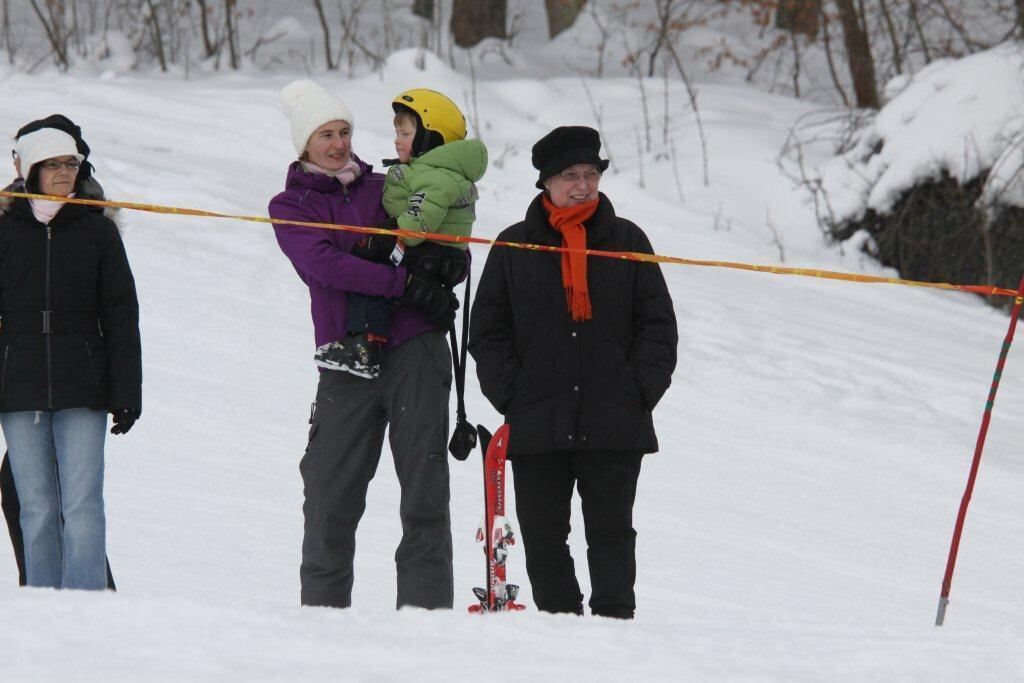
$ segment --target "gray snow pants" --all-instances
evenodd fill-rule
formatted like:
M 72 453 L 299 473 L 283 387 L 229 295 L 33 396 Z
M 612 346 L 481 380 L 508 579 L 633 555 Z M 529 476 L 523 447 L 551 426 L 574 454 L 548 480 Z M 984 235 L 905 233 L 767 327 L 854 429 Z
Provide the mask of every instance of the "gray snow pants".
M 448 402 L 452 376 L 451 355 L 444 335 L 430 331 L 383 352 L 381 376 L 371 381 L 345 372 L 325 371 L 320 376 L 306 453 L 299 464 L 304 486 L 304 534 L 300 572 L 302 605 L 348 607 L 351 603 L 356 528 L 365 509 L 367 489 L 379 462 L 387 426 L 401 495 L 399 514 L 404 534 L 395 554 L 397 573 L 397 607 L 408 605 L 426 608 L 451 608 L 453 604 L 453 572 L 449 501 L 449 473 L 446 449 L 448 434 Z

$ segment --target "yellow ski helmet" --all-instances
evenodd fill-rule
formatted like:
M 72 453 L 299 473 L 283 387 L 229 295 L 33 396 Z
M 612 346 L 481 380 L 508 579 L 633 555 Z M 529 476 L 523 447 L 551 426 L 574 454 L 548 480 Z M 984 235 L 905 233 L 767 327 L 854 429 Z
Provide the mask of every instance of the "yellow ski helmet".
M 418 131 L 413 150 L 415 154 L 421 154 L 435 147 L 455 141 L 465 139 L 467 132 L 466 121 L 461 111 L 448 97 L 434 90 L 418 88 L 402 92 L 393 99 L 392 106 L 396 113 L 402 110 L 408 110 L 415 114 L 426 133 L 421 136 Z

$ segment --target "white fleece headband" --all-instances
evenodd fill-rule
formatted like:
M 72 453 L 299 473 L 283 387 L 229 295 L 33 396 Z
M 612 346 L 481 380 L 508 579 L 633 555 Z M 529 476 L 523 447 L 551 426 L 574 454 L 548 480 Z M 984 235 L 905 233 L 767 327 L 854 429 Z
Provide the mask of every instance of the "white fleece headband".
M 298 155 L 302 155 L 312 134 L 319 128 L 330 121 L 339 120 L 347 122 L 350 126 L 354 124 L 352 114 L 342 101 L 311 80 L 305 79 L 289 83 L 281 91 L 280 98 L 284 108 L 290 119 L 293 143 Z
M 14 150 L 20 160 L 22 175 L 27 178 L 32 166 L 39 162 L 56 157 L 73 156 L 81 163 L 85 157 L 79 153 L 74 138 L 68 134 L 60 130 L 52 128 L 43 128 L 22 136 L 16 141 Z

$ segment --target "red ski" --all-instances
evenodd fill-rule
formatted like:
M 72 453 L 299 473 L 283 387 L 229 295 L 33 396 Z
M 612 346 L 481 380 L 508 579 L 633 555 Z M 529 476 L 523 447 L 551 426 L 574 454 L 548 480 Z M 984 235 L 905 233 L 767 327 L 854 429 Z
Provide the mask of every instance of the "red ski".
M 476 613 L 523 610 L 525 606 L 515 602 L 519 589 L 518 585 L 506 583 L 506 560 L 509 546 L 515 542 L 511 526 L 505 515 L 505 481 L 506 457 L 509 435 L 509 425 L 503 424 L 492 437 L 484 427 L 477 426 L 484 455 L 484 494 L 485 512 L 483 522 L 477 533 L 477 540 L 483 543 L 486 562 L 486 588 L 474 588 L 473 591 L 480 603 L 469 606 L 469 612 Z

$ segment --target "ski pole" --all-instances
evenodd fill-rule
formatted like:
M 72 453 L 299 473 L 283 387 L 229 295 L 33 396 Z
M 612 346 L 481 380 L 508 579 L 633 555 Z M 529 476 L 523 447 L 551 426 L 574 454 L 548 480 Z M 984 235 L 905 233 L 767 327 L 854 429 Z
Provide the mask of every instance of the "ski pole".
M 942 627 L 948 604 L 952 578 L 966 514 L 973 490 L 987 433 L 993 407 L 1005 363 L 1014 335 L 1021 308 L 1024 303 L 1024 277 L 1022 277 L 1016 296 L 1007 333 L 1002 346 L 986 404 L 967 483 L 958 512 L 942 585 L 935 624 Z

